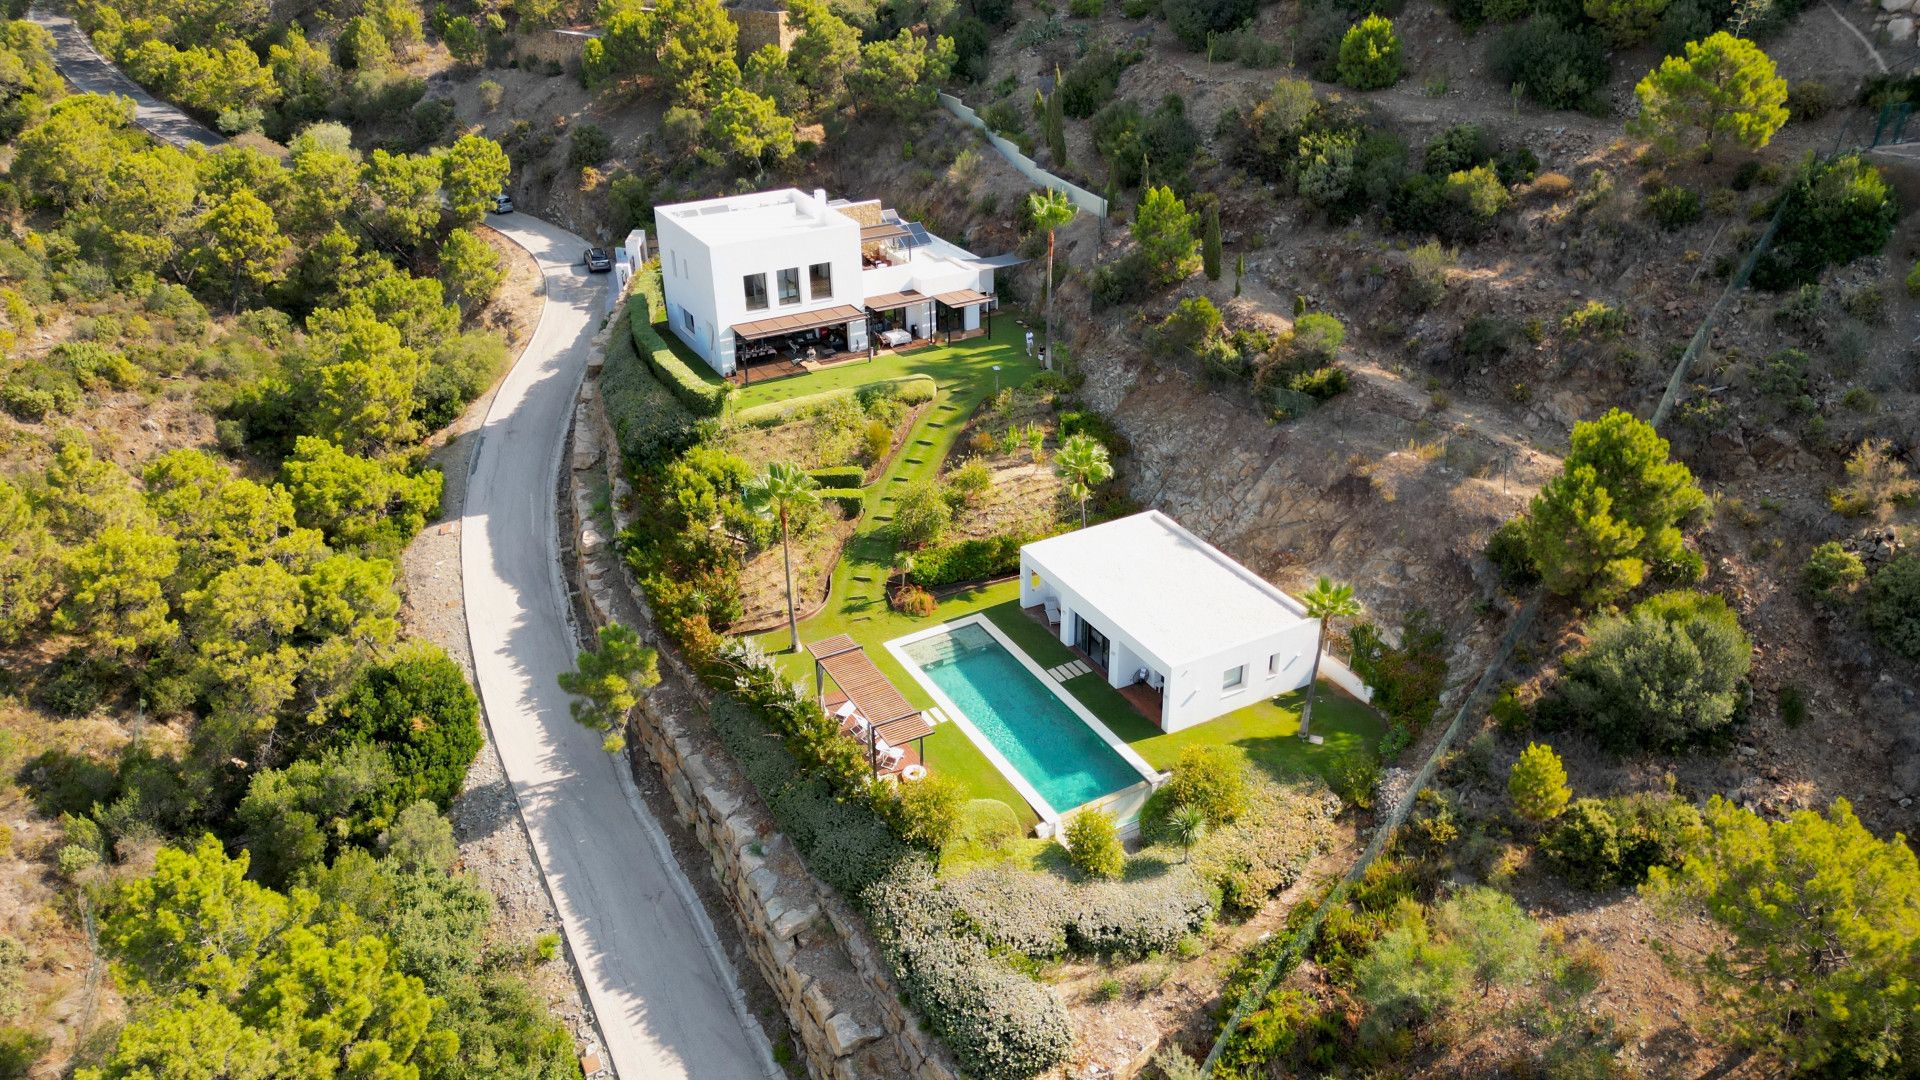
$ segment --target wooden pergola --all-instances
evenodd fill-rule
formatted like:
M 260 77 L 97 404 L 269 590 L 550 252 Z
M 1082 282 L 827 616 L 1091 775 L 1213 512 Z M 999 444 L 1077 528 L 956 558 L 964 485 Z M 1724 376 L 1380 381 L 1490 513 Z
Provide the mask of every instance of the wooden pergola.
M 830 679 L 868 724 L 864 738 L 869 754 L 869 766 L 878 774 L 878 743 L 883 740 L 890 746 L 904 746 L 911 741 L 921 762 L 925 761 L 923 740 L 933 729 L 924 712 L 911 706 L 859 645 L 844 633 L 806 645 L 815 662 L 816 694 L 822 707 L 826 707 L 826 681 Z

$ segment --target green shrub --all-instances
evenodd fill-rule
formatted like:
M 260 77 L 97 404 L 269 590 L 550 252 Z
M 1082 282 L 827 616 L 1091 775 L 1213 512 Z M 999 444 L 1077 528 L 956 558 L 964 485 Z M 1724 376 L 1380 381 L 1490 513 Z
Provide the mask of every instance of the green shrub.
M 1506 521 L 1491 534 L 1485 550 L 1486 556 L 1506 586 L 1516 590 L 1529 587 L 1539 582 L 1539 573 L 1529 552 L 1527 541 L 1527 528 L 1523 517 L 1517 516 Z
M 1510 770 L 1508 781 L 1509 798 L 1515 810 L 1528 821 L 1538 823 L 1550 820 L 1562 812 L 1570 796 L 1566 772 L 1559 756 L 1548 746 L 1530 742 Z
M 1587 888 L 1597 889 L 1611 886 L 1621 858 L 1618 826 L 1603 801 L 1584 797 L 1568 805 L 1556 826 L 1541 840 L 1541 851 L 1561 875 L 1574 883 Z
M 1866 577 L 1864 564 L 1859 556 L 1847 550 L 1838 541 L 1828 541 L 1814 548 L 1802 570 L 1802 581 L 1808 591 L 1818 599 L 1831 600 L 1856 588 Z
M 1112 816 L 1103 810 L 1092 808 L 1077 813 L 1065 828 L 1065 840 L 1069 849 L 1069 859 L 1073 866 L 1091 878 L 1113 880 L 1120 878 L 1125 864 L 1125 854 Z
M 1557 109 L 1584 109 L 1597 108 L 1609 76 L 1608 49 L 1592 32 L 1568 26 L 1553 15 L 1536 14 L 1526 21 L 1504 28 L 1491 45 L 1489 64 L 1499 85 L 1514 86 L 1542 105 Z
M 861 895 L 874 933 L 903 993 L 932 1030 L 942 1038 L 965 1073 L 978 1076 L 1028 1077 L 1063 1063 L 1072 1045 L 1072 1025 L 1064 1006 L 1054 991 L 1018 973 L 1002 958 L 994 956 L 980 939 L 958 931 L 960 909 L 921 860 L 910 860 Z
M 1898 200 L 1876 168 L 1854 153 L 1829 161 L 1810 160 L 1803 165 L 1792 187 L 1783 196 L 1787 201 L 1774 243 L 1756 266 L 1752 281 L 1758 287 L 1776 292 L 1814 282 L 1825 267 L 1842 265 L 1879 252 L 1890 238 L 1899 214 Z
M 727 391 L 724 384 L 714 380 L 710 372 L 704 374 L 679 357 L 661 334 L 655 310 L 664 311 L 664 305 L 649 293 L 657 286 L 657 269 L 648 265 L 638 276 L 638 283 L 627 306 L 627 319 L 635 347 L 658 379 L 696 416 L 718 416 L 724 409 Z
M 739 424 L 759 426 L 770 426 L 811 410 L 816 410 L 837 400 L 855 398 L 877 386 L 890 385 L 897 389 L 898 399 L 905 404 L 919 404 L 934 398 L 936 384 L 932 377 L 923 373 L 898 377 L 856 387 L 846 387 L 818 392 L 754 406 L 736 411 L 733 418 Z
M 1706 833 L 1700 813 L 1691 804 L 1665 793 L 1646 793 L 1603 800 L 1587 798 L 1574 801 L 1541 842 L 1541 850 L 1556 871 L 1573 883 L 1589 889 L 1636 886 L 1646 881 L 1653 867 L 1677 867 Z
M 908 486 L 898 497 L 890 529 L 898 545 L 907 548 L 921 548 L 938 542 L 952 521 L 952 509 L 939 484 L 923 482 Z
M 1360 90 L 1372 90 L 1391 86 L 1399 80 L 1403 70 L 1402 47 L 1391 21 L 1377 14 L 1371 14 L 1350 28 L 1342 38 L 1337 61 L 1337 73 L 1341 84 Z
M 1905 283 L 1908 294 L 1914 297 L 1920 297 L 1920 261 L 1916 261 L 1906 276 Z
M 1319 401 L 1326 401 L 1346 391 L 1350 383 L 1350 377 L 1346 369 L 1328 366 L 1299 373 L 1288 379 L 1287 388 L 1292 392 L 1305 395 Z
M 1293 327 L 1292 352 L 1305 362 L 1317 365 L 1329 364 L 1335 359 L 1346 335 L 1346 328 L 1337 316 L 1320 312 L 1309 312 L 1296 317 Z
M 1206 48 L 1211 35 L 1230 32 L 1251 21 L 1257 11 L 1255 0 L 1161 0 L 1161 12 L 1174 36 L 1189 50 L 1199 52 Z
M 1589 299 L 1582 305 L 1569 311 L 1561 320 L 1561 330 L 1571 336 L 1586 338 L 1609 338 L 1618 336 L 1626 328 L 1626 316 L 1624 310 L 1596 299 Z
M 858 464 L 826 467 L 809 471 L 808 475 L 823 489 L 857 489 L 864 485 L 866 470 Z
M 1663 13 L 1669 4 L 1669 0 L 1585 0 L 1584 7 L 1585 12 L 1617 48 L 1629 48 L 1646 41 L 1653 33 Z
M 400 776 L 395 798 L 401 806 L 426 798 L 445 811 L 464 786 L 467 770 L 482 746 L 478 702 L 460 666 L 435 646 L 420 644 L 391 659 L 364 669 L 329 715 L 329 739 L 335 746 L 367 741 L 383 748 Z
M 1022 530 L 980 538 L 972 538 L 945 545 L 927 547 L 915 553 L 911 580 L 928 587 L 940 587 L 965 582 L 985 580 L 1019 573 L 1020 547 L 1042 536 Z
M 1107 449 L 1110 457 L 1119 457 L 1131 452 L 1131 444 L 1106 415 L 1090 410 L 1064 410 L 1057 415 L 1058 437 L 1062 442 L 1076 435 L 1084 434 L 1093 438 Z
M 1908 659 L 1920 659 L 1920 556 L 1904 554 L 1884 565 L 1873 577 L 1868 590 L 1868 618 L 1876 636 L 1883 644 Z
M 1203 811 L 1210 826 L 1217 827 L 1230 823 L 1247 809 L 1247 788 L 1242 761 L 1238 755 L 1222 746 L 1193 745 L 1182 750 L 1172 770 L 1172 775 L 1162 789 L 1174 806 L 1190 806 Z
M 860 493 L 830 489 L 819 493 L 818 497 L 821 504 L 831 506 L 839 510 L 844 520 L 852 520 L 858 517 L 864 509 L 864 498 Z
M 1081 119 L 1089 118 L 1114 97 L 1121 74 L 1127 65 L 1125 60 L 1110 49 L 1096 46 L 1066 71 L 1060 82 L 1061 110 L 1066 116 Z M 1102 0 L 1089 0 L 1095 9 L 1093 17 L 1097 17 Z
M 1659 594 L 1641 602 L 1627 615 L 1603 615 L 1588 623 L 1587 644 L 1568 660 L 1559 692 L 1570 712 L 1604 744 L 1621 752 L 1651 747 L 1675 748 L 1722 731 L 1733 720 L 1740 688 L 1752 663 L 1752 645 L 1721 597 L 1680 591 Z
M 1075 886 L 1054 875 L 993 868 L 972 871 L 943 886 L 989 944 L 1010 949 L 1036 960 L 1052 960 L 1069 954 L 1138 958 L 1172 949 L 1181 938 L 1204 927 L 1211 918 L 1212 906 L 1207 886 L 1185 867 L 1139 882 L 1097 882 Z
M 1703 217 L 1703 208 L 1698 193 L 1689 188 L 1672 185 L 1661 188 L 1649 198 L 1646 206 L 1656 222 L 1665 230 L 1673 231 L 1698 222 Z
M 695 418 L 678 398 L 657 380 L 638 354 L 631 334 L 611 334 L 599 385 L 605 409 L 626 466 L 632 470 L 668 460 L 692 441 Z

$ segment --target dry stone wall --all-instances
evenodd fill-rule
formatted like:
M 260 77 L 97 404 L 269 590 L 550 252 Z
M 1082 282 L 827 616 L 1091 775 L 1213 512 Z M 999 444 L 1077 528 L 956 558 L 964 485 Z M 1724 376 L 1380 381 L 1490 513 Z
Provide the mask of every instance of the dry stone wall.
M 574 530 L 573 574 L 583 609 L 597 627 L 616 617 L 633 625 L 660 651 L 663 680 L 673 680 L 686 694 L 650 694 L 629 726 L 629 753 L 640 754 L 663 776 L 678 815 L 699 840 L 755 964 L 778 998 L 800 1042 L 808 1075 L 823 1080 L 869 1079 L 960 1080 L 945 1051 L 906 1008 L 861 918 L 836 894 L 812 877 L 791 842 L 778 832 L 754 790 L 706 727 L 704 708 L 673 708 L 667 701 L 709 702 L 708 694 L 671 646 L 660 639 L 628 570 L 616 556 L 611 541 L 627 517 L 621 510 L 631 493 L 619 466 L 617 450 L 591 372 L 577 404 L 572 427 L 569 514 Z

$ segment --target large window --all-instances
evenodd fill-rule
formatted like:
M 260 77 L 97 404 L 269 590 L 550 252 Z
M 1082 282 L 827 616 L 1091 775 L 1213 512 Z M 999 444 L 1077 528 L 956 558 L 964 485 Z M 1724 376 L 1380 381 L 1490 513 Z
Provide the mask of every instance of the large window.
M 1223 678 L 1223 692 L 1230 692 L 1239 689 L 1244 686 L 1246 678 L 1246 665 L 1240 665 L 1225 672 Z
M 811 299 L 816 300 L 832 298 L 832 272 L 831 263 L 822 262 L 811 265 L 809 269 L 809 294 Z
M 765 273 L 744 275 L 744 290 L 746 309 L 752 311 L 764 310 L 768 308 L 768 296 Z
M 795 304 L 800 301 L 799 269 L 795 267 L 778 271 L 779 302 L 783 305 Z

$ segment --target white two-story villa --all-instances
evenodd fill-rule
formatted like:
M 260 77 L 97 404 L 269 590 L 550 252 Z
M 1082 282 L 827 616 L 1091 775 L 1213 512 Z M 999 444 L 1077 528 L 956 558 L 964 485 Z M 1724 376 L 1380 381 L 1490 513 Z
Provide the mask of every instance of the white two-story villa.
M 723 376 L 760 360 L 802 361 L 902 344 L 939 335 L 961 336 L 980 329 L 993 301 L 994 269 L 1018 262 L 1011 258 L 982 259 L 933 235 L 874 200 L 850 202 L 792 188 L 656 207 L 655 217 L 667 320 L 676 334 Z

